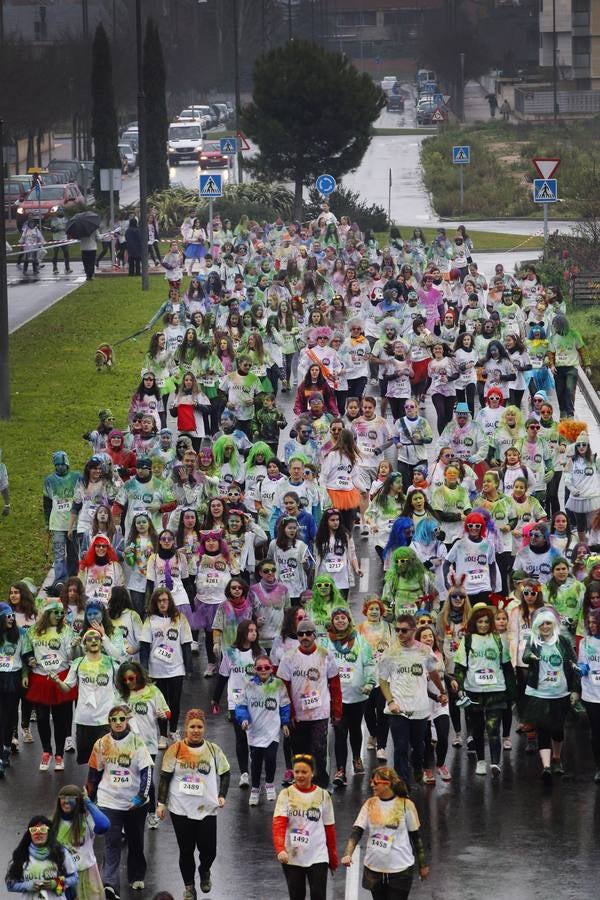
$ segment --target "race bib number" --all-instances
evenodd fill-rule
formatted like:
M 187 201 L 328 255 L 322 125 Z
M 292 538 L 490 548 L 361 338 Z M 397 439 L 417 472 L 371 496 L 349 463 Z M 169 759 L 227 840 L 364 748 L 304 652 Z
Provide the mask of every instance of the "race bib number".
M 198 775 L 187 775 L 181 781 L 179 787 L 181 793 L 188 796 L 199 797 L 204 797 L 204 780 Z
M 591 682 L 597 685 L 600 685 L 600 670 L 592 670 L 594 671 L 590 671 L 589 676 Z
M 115 769 L 111 768 L 109 771 L 109 780 L 112 785 L 122 787 L 131 785 L 131 774 L 129 769 Z
M 474 672 L 475 684 L 483 686 L 493 685 L 497 684 L 497 679 L 495 671 L 492 669 L 482 669 Z
M 480 571 L 472 571 L 474 572 L 469 572 L 467 578 L 468 582 L 471 586 L 475 586 L 483 584 L 485 580 L 485 576 L 484 572 Z
M 43 656 L 41 660 L 41 667 L 46 671 L 50 671 L 54 669 L 57 669 L 60 664 L 60 658 L 58 654 L 54 653 L 50 653 Z
M 558 349 L 556 352 L 556 363 L 559 365 L 564 365 L 568 364 L 568 352 L 563 349 Z
M 310 842 L 310 834 L 307 830 L 301 829 L 297 829 L 290 832 L 290 842 L 293 847 L 307 847 Z
M 541 368 L 543 364 L 543 359 L 539 357 L 533 357 L 532 356 L 531 361 L 532 368 L 537 369 Z
M 301 706 L 303 710 L 308 710 L 320 707 L 320 695 L 319 691 L 312 691 L 301 695 Z
M 379 852 L 388 853 L 390 852 L 393 844 L 393 836 L 380 832 L 372 834 L 370 841 L 371 847 Z
M 153 652 L 153 656 L 160 661 L 171 662 L 173 657 L 173 648 L 169 645 L 159 644 L 154 648 Z
M 343 667 L 339 667 L 339 673 L 340 681 L 347 682 L 351 681 L 352 673 L 352 668 L 348 666 Z
M 70 853 L 74 863 L 76 869 L 78 870 L 82 862 L 82 858 L 80 853 L 74 849 L 70 849 Z
M 557 685 L 559 678 L 559 674 L 558 670 L 548 670 L 544 678 L 544 682 L 549 685 Z
M 0 655 L 0 672 L 2 671 L 6 672 L 11 670 L 13 657 L 9 655 Z
M 72 501 L 68 499 L 57 499 L 55 502 L 56 510 L 59 512 L 67 512 L 71 510 Z
M 288 567 L 281 567 L 279 575 L 280 581 L 291 581 L 294 576 L 294 570 Z
M 325 562 L 325 567 L 326 571 L 332 573 L 341 572 L 344 567 L 344 562 L 343 558 L 333 555 L 327 555 Z

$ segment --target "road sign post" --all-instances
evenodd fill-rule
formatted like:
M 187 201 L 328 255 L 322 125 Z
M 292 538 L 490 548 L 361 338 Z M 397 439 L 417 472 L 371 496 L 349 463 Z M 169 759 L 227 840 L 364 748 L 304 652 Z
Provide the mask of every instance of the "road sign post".
M 534 203 L 539 203 L 543 204 L 544 210 L 544 245 L 546 245 L 548 238 L 548 207 L 550 203 L 554 203 L 558 201 L 558 196 L 557 179 L 547 177 L 543 178 L 534 179 L 533 184 L 533 197 Z
M 470 145 L 459 145 L 452 148 L 452 162 L 459 167 L 460 202 L 460 209 L 463 210 L 464 204 L 464 166 L 469 165 L 470 163 Z
M 213 201 L 223 196 L 223 190 L 222 175 L 220 174 L 201 174 L 199 177 L 199 196 L 204 199 L 208 199 L 208 233 L 210 249 L 212 253 L 213 239 Z

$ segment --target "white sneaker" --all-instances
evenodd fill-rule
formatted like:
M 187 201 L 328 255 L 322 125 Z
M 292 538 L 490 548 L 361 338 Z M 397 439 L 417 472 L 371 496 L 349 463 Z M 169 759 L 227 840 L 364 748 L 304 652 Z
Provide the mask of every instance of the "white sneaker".
M 139 881 L 136 881 L 131 884 L 131 888 L 136 891 L 140 891 L 144 890 L 145 886 L 145 882 L 141 880 L 137 880 Z
M 370 736 L 367 738 L 367 742 L 366 746 L 367 750 L 376 750 L 376 740 L 374 737 Z
M 191 650 L 193 654 L 198 654 L 199 650 L 199 646 L 197 641 L 192 641 L 191 646 Z
M 158 749 L 161 750 L 167 749 L 168 745 L 168 741 L 166 737 L 162 735 L 159 738 L 158 745 Z
M 33 743 L 34 739 L 32 734 L 30 728 L 24 728 L 23 731 L 23 742 L 26 743 Z
M 181 735 L 179 731 L 175 730 L 170 733 L 170 738 L 171 742 L 181 741 Z
M 501 772 L 501 768 L 499 764 L 494 764 L 492 763 L 490 767 L 492 777 L 497 778 L 499 777 Z
M 250 792 L 249 801 L 249 806 L 258 806 L 259 804 L 260 792 L 260 788 L 252 788 Z
M 206 678 L 214 676 L 216 672 L 216 664 L 208 662 L 206 666 L 203 675 Z
M 476 769 L 475 771 L 477 775 L 487 775 L 487 764 L 485 760 L 478 760 L 476 765 Z
M 148 816 L 148 828 L 151 830 L 156 830 L 159 828 L 160 820 L 155 813 L 150 813 Z
M 387 752 L 385 748 L 381 748 L 377 750 L 376 756 L 378 760 L 382 760 L 383 761 L 387 760 Z
M 75 740 L 71 737 L 66 737 L 65 744 L 64 748 L 65 752 L 76 752 Z
M 242 788 L 247 788 L 250 786 L 249 783 L 249 777 L 247 772 L 243 772 L 245 773 L 241 773 L 239 781 L 239 787 Z
M 268 801 L 276 801 L 276 790 L 274 784 L 265 784 L 266 796 Z

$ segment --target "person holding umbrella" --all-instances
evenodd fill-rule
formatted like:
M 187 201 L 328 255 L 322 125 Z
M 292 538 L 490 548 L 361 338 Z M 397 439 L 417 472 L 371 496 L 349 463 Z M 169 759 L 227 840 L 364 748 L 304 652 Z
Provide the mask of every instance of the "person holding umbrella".
M 82 212 L 73 216 L 66 229 L 67 236 L 78 240 L 80 244 L 82 261 L 87 281 L 92 280 L 94 276 L 97 246 L 98 229 L 100 225 L 100 220 L 98 214 L 91 212 Z

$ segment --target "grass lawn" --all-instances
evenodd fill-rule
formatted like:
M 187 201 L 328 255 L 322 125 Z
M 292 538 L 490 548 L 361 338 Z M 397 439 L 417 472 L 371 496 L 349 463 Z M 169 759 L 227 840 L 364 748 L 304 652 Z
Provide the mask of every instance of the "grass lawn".
M 0 589 L 6 598 L 10 582 L 30 575 L 38 585 L 49 566 L 45 559 L 46 539 L 42 509 L 42 479 L 53 471 L 51 455 L 58 448 L 68 451 L 72 469 L 80 470 L 90 455 L 90 448 L 80 435 L 96 426 L 98 409 L 110 407 L 116 418 L 116 427 L 125 428 L 131 395 L 139 381 L 143 357 L 148 347 L 150 333 L 116 348 L 116 368 L 111 372 L 97 374 L 94 362 L 95 349 L 103 342 L 113 343 L 137 330 L 147 322 L 166 297 L 166 282 L 161 278 L 152 278 L 149 293 L 142 293 L 139 279 L 98 279 L 84 285 L 11 336 L 12 419 L 8 422 L 0 421 L 0 445 L 9 476 L 11 496 L 11 516 L 0 519 Z
M 543 250 L 543 237 L 539 235 L 529 236 L 499 232 L 479 231 L 472 231 L 471 236 L 474 244 L 475 252 L 490 251 L 507 252 L 515 249 L 536 250 Z M 421 226 L 398 224 L 401 235 L 405 238 L 409 238 L 414 228 Z M 428 243 L 436 234 L 436 228 L 422 228 Z M 383 232 L 376 235 L 381 247 L 386 246 L 390 236 Z M 454 229 L 453 224 L 442 221 L 441 226 L 446 227 L 448 235 L 452 236 Z M 457 224 L 465 220 L 458 218 Z M 532 231 L 537 227 L 532 223 Z

